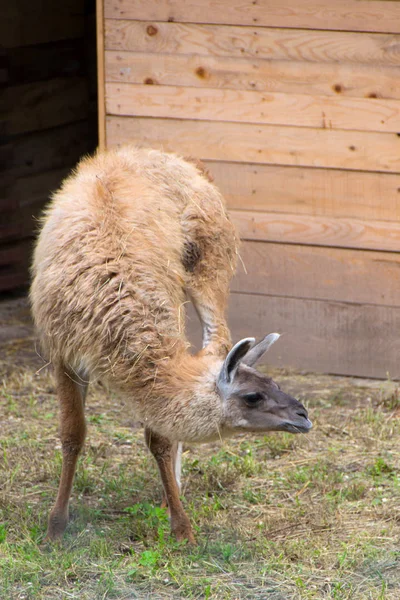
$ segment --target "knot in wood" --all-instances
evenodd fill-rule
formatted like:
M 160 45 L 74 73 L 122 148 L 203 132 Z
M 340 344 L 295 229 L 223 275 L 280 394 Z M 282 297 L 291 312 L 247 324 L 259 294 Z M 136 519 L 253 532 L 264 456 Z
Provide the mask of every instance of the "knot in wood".
M 155 35 L 158 33 L 158 29 L 157 27 L 153 25 L 149 25 L 146 30 L 148 35 L 150 36 L 154 36 Z

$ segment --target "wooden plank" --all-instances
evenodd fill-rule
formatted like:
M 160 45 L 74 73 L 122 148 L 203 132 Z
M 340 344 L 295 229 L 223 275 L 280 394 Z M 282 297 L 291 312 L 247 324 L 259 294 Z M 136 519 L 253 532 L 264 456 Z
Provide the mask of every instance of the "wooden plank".
M 288 60 L 330 63 L 335 62 L 392 66 L 400 65 L 400 35 L 368 34 L 358 33 L 243 27 L 154 22 L 147 22 L 105 19 L 105 50 L 111 50 L 153 53 L 240 57 L 273 60 Z
M 7 224 L 0 225 L 0 241 L 2 245 L 5 242 L 13 241 L 17 240 L 21 238 L 21 230 L 20 223 L 15 219 L 15 215 L 10 215 L 10 219 L 8 220 Z
M 104 50 L 105 46 L 104 33 L 104 0 L 98 0 L 96 3 L 96 21 L 97 43 L 97 51 L 98 95 L 97 106 L 98 104 L 98 144 L 100 150 L 104 150 L 106 146 L 106 127 L 105 120 L 106 116 L 105 107 L 105 65 Z
M 1 209 L 0 210 L 0 247 L 6 241 L 13 239 L 18 239 L 20 236 L 20 230 L 18 218 L 18 212 L 19 208 L 17 200 L 13 196 L 11 192 L 11 188 L 7 186 L 7 190 L 4 192 L 4 196 L 0 200 Z
M 12 170 L 19 177 L 25 176 L 53 169 L 60 169 L 69 165 L 73 166 L 81 156 L 92 150 L 93 146 L 93 141 L 90 134 L 90 125 L 86 120 L 75 123 L 22 136 L 14 139 L 9 143 L 2 146 L 4 161 L 4 169 Z
M 6 214 L 1 214 L 0 225 L 0 240 L 21 239 L 32 237 L 36 233 L 38 226 L 38 219 L 45 205 L 48 201 L 52 192 L 56 190 L 75 164 L 69 166 L 28 176 L 20 176 L 20 170 L 5 173 L 11 177 L 14 173 L 13 182 L 7 189 L 7 209 Z
M 20 229 L 19 238 L 33 238 L 39 233 L 39 220 L 44 208 L 50 197 L 49 190 L 43 192 L 42 197 L 36 197 L 36 201 L 32 199 L 27 205 L 22 205 L 19 211 L 19 223 Z
M 230 299 L 229 320 L 234 340 L 250 336 L 260 337 L 272 331 L 277 331 L 284 335 L 264 359 L 270 364 L 282 367 L 289 366 L 312 371 L 356 376 L 399 379 L 400 375 L 398 359 L 400 352 L 400 308 L 393 307 L 343 303 L 247 294 L 232 294 Z
M 4 127 L 3 134 L 8 135 L 14 135 L 51 128 L 73 122 L 80 121 L 88 116 L 89 104 L 87 83 L 84 77 L 58 78 L 21 85 L 11 86 L 4 90 L 0 102 L 0 118 L 2 118 Z
M 38 219 L 48 199 L 48 195 L 44 192 L 41 199 L 36 199 L 36 201 L 31 201 L 28 205 L 20 207 L 13 213 L 9 213 L 7 223 L 0 225 L 0 247 L 6 241 L 14 240 L 19 240 L 27 238 L 32 238 L 36 233 L 38 229 Z
M 88 3 L 88 14 L 86 14 L 86 32 L 84 41 L 85 53 L 86 78 L 87 78 L 89 92 L 89 96 L 91 100 L 91 117 L 94 123 L 96 121 L 96 129 L 97 131 L 98 109 L 98 75 L 99 75 L 97 62 L 99 58 L 97 51 L 97 45 L 98 41 L 97 36 L 97 16 L 95 4 Z
M 395 133 L 400 131 L 400 101 L 396 100 L 345 98 L 293 94 L 271 93 L 255 91 L 187 88 L 180 86 L 165 86 L 137 84 L 106 83 L 106 114 L 126 116 L 141 116 L 252 123 L 336 129 L 390 132 Z
M 0 270 L 0 292 L 4 292 L 14 290 L 28 286 L 29 282 L 29 269 L 17 270 L 16 271 L 14 267 L 11 273 L 7 270 L 4 274 Z
M 400 137 L 396 134 L 365 132 L 356 132 L 268 125 L 258 125 L 165 119 L 118 117 L 107 117 L 107 142 L 109 146 L 130 143 L 161 147 L 166 150 L 175 151 L 187 156 L 193 156 L 203 159 L 242 162 L 306 166 L 351 169 L 355 170 L 400 172 Z
M 75 165 L 72 165 L 28 176 L 16 178 L 15 184 L 12 189 L 12 195 L 20 207 L 34 205 L 45 199 L 45 201 L 50 198 L 51 193 L 57 190 L 65 177 L 67 177 Z
M 9 73 L 7 65 L 3 62 L 4 57 L 2 57 L 0 52 L 0 85 L 8 84 L 9 78 Z
M 273 212 L 333 217 L 352 217 L 357 219 L 374 220 L 400 221 L 400 176 L 387 173 L 374 173 L 298 167 L 205 161 L 206 166 L 212 175 L 215 183 L 223 193 L 229 208 Z
M 400 253 L 365 251 L 269 243 L 243 242 L 240 249 L 241 260 L 238 265 L 238 270 L 231 287 L 232 291 L 239 292 L 296 298 L 343 301 L 364 304 L 373 304 L 391 306 L 400 306 Z
M 171 21 L 199 23 L 213 23 L 318 29 L 362 31 L 400 32 L 400 5 L 396 2 L 357 0 L 314 0 L 310 2 L 294 2 L 290 0 L 248 0 L 233 4 L 230 0 L 220 0 L 216 2 L 212 0 L 167 0 L 155 2 L 144 0 L 105 0 L 105 18 Z
M 64 179 L 71 171 L 74 166 L 73 164 L 62 168 L 44 172 L 29 176 L 17 178 L 14 185 L 10 191 L 10 193 L 18 204 L 19 208 L 17 215 L 20 228 L 20 237 L 29 237 L 36 233 L 38 226 L 38 219 L 50 198 L 52 193 L 58 189 Z
M 47 44 L 40 44 L 35 46 L 12 48 L 7 50 L 8 84 L 13 85 L 37 81 L 59 77 L 75 77 L 85 75 L 85 53 L 83 39 L 78 39 L 64 40 Z
M 15 220 L 15 216 L 19 210 L 18 201 L 13 196 L 11 192 L 13 184 L 15 183 L 15 177 L 8 171 L 3 170 L 1 174 L 2 180 L 2 185 L 0 189 L 0 247 L 3 245 L 5 240 L 15 239 L 19 237 L 19 227 Z M 0 165 L 4 162 L 0 160 Z M 0 148 L 4 149 L 4 146 Z
M 29 283 L 29 265 L 31 260 L 32 244 L 32 240 L 21 240 L 21 241 L 0 245 L 0 291 L 2 292 L 18 288 Z
M 231 218 L 237 227 L 242 239 L 277 242 L 283 243 L 305 244 L 351 248 L 359 248 L 389 251 L 397 251 L 400 247 L 400 224 L 392 221 L 364 221 L 359 219 L 341 218 L 334 218 L 305 215 L 253 212 L 249 211 L 230 211 Z
M 105 52 L 105 68 L 107 82 L 137 83 L 230 89 L 247 89 L 268 92 L 333 96 L 400 99 L 400 87 L 398 83 L 398 71 L 396 67 L 387 67 L 357 64 L 320 63 L 278 60 L 272 61 L 237 57 L 233 58 L 225 57 L 158 54 L 154 53 L 116 51 L 110 50 Z
M 54 0 L 41 0 L 35 4 L 30 0 L 17 0 L 16 2 L 2 3 L 0 6 L 0 17 L 4 18 L 8 16 L 25 15 L 29 17 L 39 12 L 43 19 L 44 17 L 54 11 Z M 59 12 L 63 15 L 77 13 L 83 14 L 84 9 L 81 0 L 64 0 L 59 8 Z
M 57 10 L 55 10 L 53 0 L 41 0 L 40 4 L 23 0 L 19 0 L 18 3 L 2 2 L 0 9 L 0 37 L 3 47 L 10 48 L 45 43 L 66 39 L 78 38 L 84 36 L 85 21 L 84 16 L 84 5 L 81 0 L 65 0 L 57 5 Z
M 27 250 L 31 247 L 31 240 L 22 240 L 24 241 L 15 242 L 8 244 L 4 244 L 0 245 L 0 263 L 1 267 L 18 263 L 21 263 L 25 258 Z
M 6 218 L 3 213 L 8 213 L 17 210 L 18 206 L 15 200 L 10 194 L 10 190 L 14 179 L 11 178 L 9 173 L 6 173 L 6 177 L 8 180 L 5 187 L 2 190 L 2 194 L 0 198 L 0 226 L 6 222 Z M 2 180 L 3 182 L 4 172 L 2 172 Z

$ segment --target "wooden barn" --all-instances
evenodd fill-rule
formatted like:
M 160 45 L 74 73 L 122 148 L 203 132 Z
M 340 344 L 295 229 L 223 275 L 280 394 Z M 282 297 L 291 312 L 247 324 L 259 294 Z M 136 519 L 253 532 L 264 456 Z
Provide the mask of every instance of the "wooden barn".
M 400 377 L 400 141 L 400 2 L 386 0 L 279 0 L 97 0 L 97 53 L 99 144 L 104 149 L 131 141 L 203 159 L 223 193 L 243 241 L 241 252 L 243 263 L 233 284 L 229 316 L 234 338 L 279 330 L 285 336 L 268 357 L 273 364 L 309 370 L 370 377 Z M 56 180 L 90 144 L 84 134 L 90 107 L 87 62 L 85 71 L 48 74 L 36 89 L 44 91 L 43 106 L 34 104 L 39 116 L 32 117 L 29 88 L 37 84 L 28 78 L 10 82 L 27 90 L 25 106 L 18 102 L 26 96 L 15 89 L 11 92 L 12 118 L 7 123 L 6 136 L 17 136 L 17 145 L 9 159 L 15 192 L 4 205 L 22 217 L 22 227 L 31 228 L 32 192 L 45 173 L 47 163 Z M 67 141 L 58 155 L 48 129 L 57 128 Z M 36 43 L 34 31 L 41 26 L 38 18 L 26 33 L 31 45 Z M 44 140 L 37 154 L 28 148 L 33 136 Z M 78 9 L 82 15 L 88 7 L 82 3 L 69 14 L 71 29 Z M 74 36 L 88 49 L 88 37 L 78 28 Z M 29 120 L 44 122 L 42 129 L 33 132 Z M 51 40 L 63 47 L 65 36 Z M 67 0 L 58 11 L 80 0 Z M 59 19 L 59 28 L 66 25 L 68 19 Z M 76 139 L 72 152 L 69 139 Z M 7 232 L 11 222 L 5 216 Z

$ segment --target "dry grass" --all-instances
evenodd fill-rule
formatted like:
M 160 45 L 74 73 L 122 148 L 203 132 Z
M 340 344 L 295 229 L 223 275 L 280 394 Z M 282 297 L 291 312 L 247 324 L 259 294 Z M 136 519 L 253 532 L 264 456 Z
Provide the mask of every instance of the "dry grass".
M 308 437 L 279 434 L 258 438 L 244 437 L 218 444 L 187 448 L 183 461 L 184 502 L 197 531 L 198 547 L 191 549 L 170 539 L 166 513 L 158 508 L 161 494 L 158 474 L 129 408 L 99 386 L 92 386 L 88 398 L 89 436 L 77 475 L 71 506 L 72 519 L 62 545 L 42 547 L 48 510 L 55 496 L 61 462 L 60 447 L 57 432 L 57 409 L 51 375 L 47 369 L 37 372 L 42 363 L 33 350 L 33 341 L 27 338 L 26 311 L 24 303 L 6 319 L 14 328 L 14 339 L 3 340 L 0 358 L 1 385 L 0 404 L 1 449 L 0 480 L 0 599 L 16 599 L 189 598 L 293 600 L 308 599 L 397 600 L 400 596 L 400 453 L 400 399 L 396 384 L 279 372 L 273 374 L 284 389 L 305 400 L 315 425 Z

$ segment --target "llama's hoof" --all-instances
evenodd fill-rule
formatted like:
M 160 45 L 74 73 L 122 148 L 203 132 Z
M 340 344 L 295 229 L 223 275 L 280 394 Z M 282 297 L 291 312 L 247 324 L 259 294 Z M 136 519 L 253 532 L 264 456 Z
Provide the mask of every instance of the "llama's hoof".
M 176 538 L 178 542 L 186 541 L 192 545 L 197 545 L 190 523 L 181 523 L 171 529 L 173 534 Z
M 175 535 L 178 542 L 182 542 L 186 541 L 191 545 L 197 545 L 197 543 L 191 530 L 188 530 L 181 533 L 176 533 Z
M 51 513 L 49 517 L 47 533 L 43 541 L 45 543 L 49 543 L 58 541 L 62 539 L 63 535 L 68 523 L 68 515 L 63 514 Z

